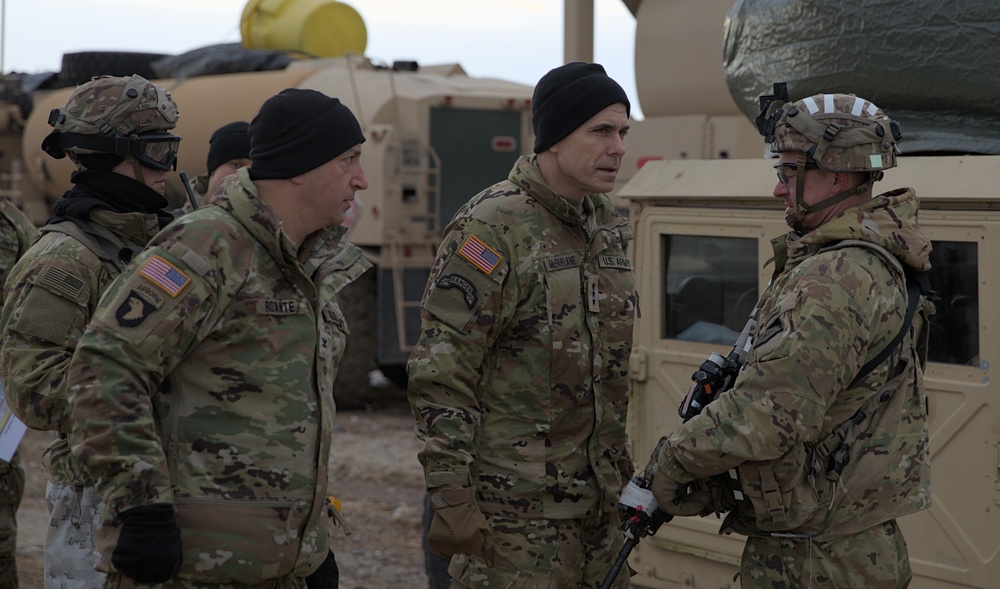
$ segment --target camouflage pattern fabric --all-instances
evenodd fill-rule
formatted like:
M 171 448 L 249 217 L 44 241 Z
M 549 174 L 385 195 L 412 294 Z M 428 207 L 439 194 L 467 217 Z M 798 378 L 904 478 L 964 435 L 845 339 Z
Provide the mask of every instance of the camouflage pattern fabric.
M 494 531 L 495 563 L 491 568 L 479 556 L 459 555 L 453 556 L 449 571 L 452 576 L 451 589 L 462 589 L 480 587 L 501 587 L 515 589 L 599 589 L 624 544 L 624 538 L 619 529 L 620 519 L 616 512 L 608 511 L 599 518 L 569 519 L 523 519 L 488 516 L 488 523 Z M 630 585 L 628 570 L 625 566 L 612 585 L 612 589 L 628 589 Z
M 54 125 L 57 130 L 67 133 L 78 133 L 86 135 L 105 135 L 109 127 L 124 136 L 140 133 L 165 132 L 174 128 L 179 117 L 177 107 L 168 91 L 140 76 L 121 77 L 103 76 L 92 80 L 78 87 L 67 101 L 65 107 L 59 109 L 61 116 Z M 80 150 L 81 154 L 91 150 Z
M 75 347 L 101 295 L 116 276 L 88 247 L 75 238 L 43 228 L 41 234 L 11 271 L 3 290 L 5 304 L 0 319 L 0 371 L 4 376 L 5 391 L 11 407 L 21 420 L 33 429 L 57 431 L 59 435 L 46 450 L 42 460 L 50 482 L 63 489 L 64 502 L 76 509 L 85 494 L 93 492 L 94 480 L 69 453 L 70 411 L 64 377 Z M 97 560 L 94 550 L 96 523 L 87 520 L 94 512 L 82 509 L 74 518 L 63 517 L 58 510 L 50 510 L 45 549 L 46 588 L 98 589 L 102 584 L 104 576 L 94 571 Z M 91 213 L 92 222 L 108 229 L 127 246 L 142 246 L 160 229 L 155 214 L 119 213 L 95 209 Z M 88 540 L 79 539 L 82 530 L 88 531 Z M 59 544 L 70 537 L 79 540 L 69 544 Z
M 0 589 L 17 589 L 18 579 L 16 557 L 17 533 L 16 513 L 23 497 L 25 474 L 20 462 L 19 455 L 16 451 L 10 462 L 0 460 Z M 0 284 L 6 279 L 18 258 L 25 253 L 37 234 L 37 230 L 25 214 L 0 194 Z
M 851 172 L 871 172 L 893 168 L 897 165 L 895 141 L 890 125 L 892 121 L 882 110 L 869 101 L 851 94 L 823 94 L 805 98 L 796 102 L 784 105 L 774 131 L 773 152 L 795 151 L 813 156 L 820 168 L 828 171 Z M 829 140 L 828 125 L 841 127 L 833 140 Z
M 10 463 L 0 459 L 0 589 L 18 589 L 18 577 L 16 557 L 17 539 L 17 523 L 16 514 L 23 497 L 25 481 L 25 474 L 20 462 L 19 454 L 15 452 Z
M 859 533 L 828 542 L 798 541 L 787 539 L 756 537 L 749 538 L 743 553 L 741 572 L 741 589 L 833 589 L 854 588 L 877 589 L 906 589 L 912 577 L 906 545 L 895 521 L 891 520 Z
M 104 263 L 85 245 L 73 237 L 43 228 L 42 234 L 13 268 L 3 290 L 5 304 L 0 315 L 0 367 L 8 400 L 18 417 L 32 429 L 58 431 L 59 436 L 46 451 L 43 459 L 50 481 L 75 486 L 91 486 L 95 482 L 70 455 L 66 436 L 70 430 L 70 410 L 64 376 L 74 350 L 102 294 L 115 278 Z M 91 213 L 92 222 L 108 229 L 127 246 L 143 246 L 160 228 L 155 214 L 117 213 L 95 208 Z
M 102 570 L 113 572 L 110 558 L 118 538 L 118 514 L 131 508 L 158 503 L 173 504 L 182 534 L 183 562 L 179 576 L 161 587 L 240 586 L 308 575 L 326 559 L 330 541 L 329 509 L 326 497 L 334 408 L 332 388 L 349 329 L 334 294 L 370 267 L 358 248 L 339 241 L 345 228 L 331 228 L 312 234 L 298 250 L 281 230 L 278 216 L 260 200 L 245 168 L 225 181 L 226 195 L 216 204 L 181 217 L 158 234 L 107 292 L 80 342 L 68 373 L 79 442 L 73 452 L 97 478 L 104 503 L 102 529 L 98 535 Z
M 48 481 L 45 496 L 48 511 L 48 524 L 45 535 L 44 570 L 44 589 L 99 589 L 103 587 L 106 575 L 96 570 L 96 534 L 100 521 L 100 498 L 95 486 L 77 487 Z
M 587 195 L 582 211 L 544 185 L 532 156 L 517 160 L 507 180 L 488 188 L 462 207 L 446 230 L 422 303 L 422 333 L 408 363 L 410 403 L 425 447 L 420 454 L 428 488 L 443 486 L 475 487 L 479 508 L 488 516 L 512 519 L 591 519 L 614 509 L 620 490 L 633 472 L 624 429 L 627 406 L 627 372 L 636 303 L 632 267 L 623 250 L 632 234 L 628 221 L 617 214 L 604 194 Z
M 879 196 L 832 219 L 814 231 L 798 237 L 794 232 L 776 240 L 775 275 L 761 302 L 759 321 L 746 366 L 732 389 L 670 435 L 661 458 L 661 470 L 681 483 L 738 469 L 748 501 L 739 502 L 723 524 L 723 529 L 753 536 L 781 532 L 808 544 L 848 538 L 930 505 L 930 466 L 923 374 L 925 325 L 934 305 L 923 300 L 898 351 L 853 387 L 847 388 L 864 364 L 888 345 L 901 328 L 906 306 L 903 276 L 876 252 L 866 247 L 829 247 L 842 240 L 865 240 L 887 248 L 901 263 L 918 270 L 928 270 L 931 244 L 917 227 L 918 200 L 911 189 L 899 189 Z M 862 407 L 866 407 L 864 434 L 850 444 L 850 461 L 838 479 L 827 474 L 826 461 L 819 459 L 819 445 Z M 780 495 L 775 512 L 763 497 L 765 467 L 772 469 Z

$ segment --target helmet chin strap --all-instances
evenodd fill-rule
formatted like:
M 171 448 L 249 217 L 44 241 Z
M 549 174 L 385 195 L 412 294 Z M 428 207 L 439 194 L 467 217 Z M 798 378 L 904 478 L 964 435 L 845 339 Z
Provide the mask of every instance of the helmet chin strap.
M 798 172 L 796 174 L 796 205 L 792 213 L 786 216 L 786 222 L 795 232 L 802 234 L 806 232 L 804 221 L 805 215 L 826 209 L 850 197 L 864 192 L 870 188 L 876 180 L 880 179 L 881 175 L 869 174 L 868 180 L 856 187 L 839 192 L 817 203 L 810 205 L 804 204 L 804 186 L 805 168 L 807 157 L 804 153 L 799 153 L 796 162 Z

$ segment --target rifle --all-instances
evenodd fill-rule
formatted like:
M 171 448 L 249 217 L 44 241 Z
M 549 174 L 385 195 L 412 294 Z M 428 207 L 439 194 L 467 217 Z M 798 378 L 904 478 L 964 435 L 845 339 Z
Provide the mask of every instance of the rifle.
M 195 194 L 189 182 L 186 172 L 181 171 L 179 175 L 184 187 L 189 200 L 194 210 L 197 210 L 199 207 L 197 199 Z
M 652 493 L 651 488 L 657 465 L 656 460 L 661 448 L 666 441 L 666 437 L 661 437 L 643 473 L 633 478 L 624 489 L 617 508 L 627 517 L 620 527 L 626 536 L 626 541 L 616 560 L 602 584 L 600 589 L 610 589 L 630 554 L 641 538 L 655 534 L 661 525 L 670 521 L 674 517 L 660 509 Z M 752 333 L 756 326 L 758 306 L 755 306 L 751 313 L 732 350 L 725 357 L 713 352 L 692 375 L 692 384 L 678 409 L 679 415 L 685 423 L 697 415 L 720 394 L 730 389 L 743 366 L 752 343 Z M 682 485 L 678 492 L 680 497 L 686 490 Z

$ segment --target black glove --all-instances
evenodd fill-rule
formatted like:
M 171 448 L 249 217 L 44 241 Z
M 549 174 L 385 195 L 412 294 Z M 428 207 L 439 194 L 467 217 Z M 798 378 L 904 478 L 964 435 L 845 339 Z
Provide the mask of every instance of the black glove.
M 112 554 L 111 560 L 114 567 L 128 577 L 139 583 L 145 584 L 166 582 L 180 571 L 182 561 L 181 544 L 181 532 L 175 521 L 172 504 L 155 504 L 130 509 L 118 515 L 122 525 L 117 544 Z
M 339 585 L 339 571 L 334 554 L 331 548 L 327 557 L 317 570 L 305 578 L 307 589 L 338 589 Z

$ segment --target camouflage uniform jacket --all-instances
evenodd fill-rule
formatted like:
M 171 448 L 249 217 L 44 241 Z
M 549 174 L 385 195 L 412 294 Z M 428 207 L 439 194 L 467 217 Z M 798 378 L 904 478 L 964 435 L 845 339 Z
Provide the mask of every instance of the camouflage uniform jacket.
M 6 280 L 15 263 L 26 251 L 37 235 L 37 229 L 23 212 L 0 194 L 0 285 Z
M 474 485 L 481 510 L 508 517 L 564 519 L 592 516 L 611 508 L 634 469 L 626 447 L 627 374 L 636 301 L 631 264 L 623 252 L 632 233 L 628 220 L 616 214 L 606 194 L 590 194 L 584 200 L 585 216 L 544 184 L 532 158 L 521 157 L 506 180 L 483 191 L 458 211 L 446 231 L 427 288 L 422 308 L 422 332 L 408 364 L 410 402 L 425 449 L 420 453 L 428 487 Z
M 182 533 L 183 563 L 179 578 L 206 583 L 258 583 L 291 575 L 304 576 L 319 566 L 328 553 L 330 527 L 326 497 L 334 408 L 332 388 L 348 331 L 334 294 L 370 267 L 358 248 L 340 241 L 342 227 L 315 232 L 297 249 L 282 231 L 275 213 L 261 201 L 245 169 L 225 181 L 226 194 L 215 205 L 194 211 L 170 224 L 140 254 L 107 293 L 82 339 L 69 371 L 74 419 L 80 440 L 73 451 L 99 479 L 98 487 L 104 502 L 104 520 L 98 536 L 102 570 L 111 571 L 110 557 L 117 540 L 117 515 L 131 508 L 158 503 L 173 504 Z
M 70 410 L 64 376 L 75 348 L 102 294 L 115 278 L 108 266 L 83 243 L 74 237 L 43 228 L 41 234 L 12 270 L 3 288 L 4 305 L 0 321 L 3 328 L 0 338 L 0 371 L 4 376 L 5 392 L 13 410 L 24 423 L 34 429 L 55 431 L 59 434 L 46 451 L 43 460 L 50 481 L 65 485 L 92 486 L 95 482 L 70 455 L 67 436 L 70 431 Z M 93 209 L 90 222 L 108 230 L 126 246 L 142 247 L 160 230 L 156 214 L 116 213 L 102 209 Z
M 762 298 L 754 340 L 745 367 L 730 390 L 669 436 L 664 465 L 670 476 L 681 483 L 737 469 L 747 500 L 739 502 L 722 527 L 746 534 L 792 533 L 820 540 L 848 535 L 930 506 L 930 463 L 923 375 L 928 317 L 934 306 L 923 299 L 898 349 L 869 374 L 852 386 L 863 365 L 885 349 L 901 329 L 907 305 L 902 265 L 928 271 L 931 246 L 917 226 L 918 200 L 911 189 L 899 189 L 880 195 L 862 206 L 851 209 L 801 237 L 793 233 L 774 240 L 776 269 L 772 284 Z M 839 475 L 828 469 L 830 451 L 843 440 L 849 447 L 849 462 Z M 846 244 L 842 240 L 861 240 L 882 246 L 902 263 L 899 268 L 870 247 Z

